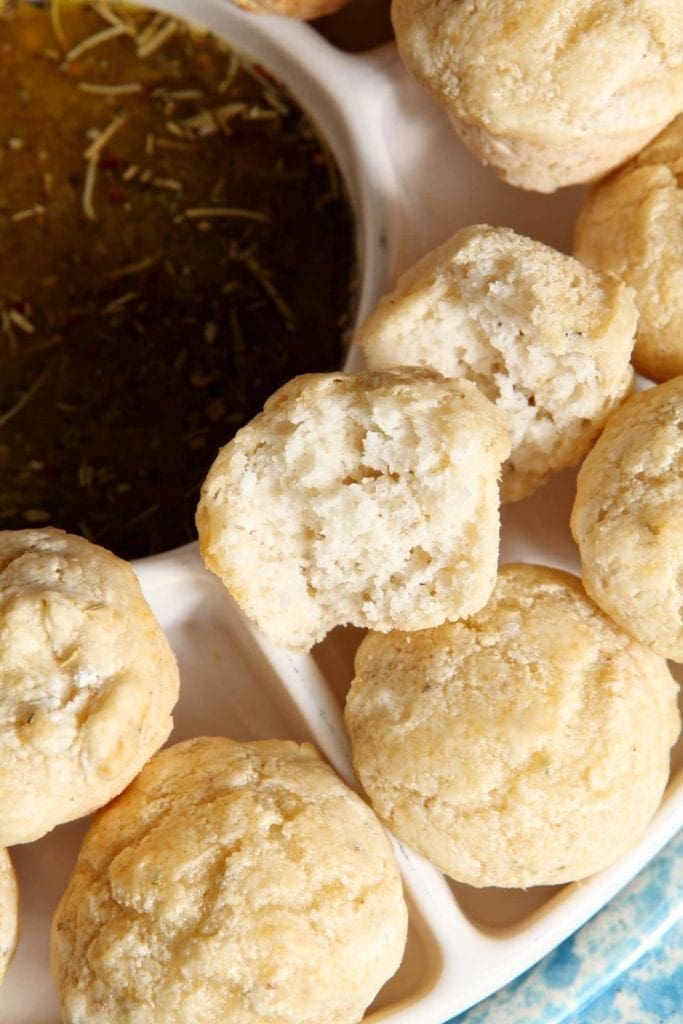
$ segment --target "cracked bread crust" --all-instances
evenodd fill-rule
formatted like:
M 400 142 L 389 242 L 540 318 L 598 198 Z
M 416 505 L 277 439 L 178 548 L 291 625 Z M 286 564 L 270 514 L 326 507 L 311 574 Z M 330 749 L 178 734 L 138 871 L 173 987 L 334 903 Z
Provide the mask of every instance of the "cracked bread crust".
M 643 644 L 662 656 L 683 663 L 683 375 L 631 397 L 611 418 L 582 466 L 577 479 L 577 491 L 571 518 L 571 530 L 580 550 L 583 577 L 587 591 L 608 616 Z
M 495 591 L 487 606 L 470 619 L 415 633 L 368 634 L 359 649 L 345 713 L 357 773 L 378 815 L 397 836 L 455 879 L 476 886 L 524 887 L 573 881 L 609 866 L 637 842 L 661 799 L 669 771 L 669 752 L 679 732 L 676 685 L 664 661 L 626 635 L 593 605 L 575 576 L 545 567 L 510 564 L 501 568 Z
M 9 846 L 37 839 L 61 823 L 77 819 L 104 805 L 124 788 L 169 735 L 179 687 L 178 670 L 170 647 L 144 598 L 131 567 L 107 551 L 83 539 L 52 529 L 0 532 L 0 844 Z
M 217 574 L 244 611 L 276 644 L 296 650 L 310 648 L 334 626 L 347 623 L 379 630 L 423 628 L 478 609 L 487 600 L 494 583 L 499 541 L 499 470 L 510 448 L 501 413 L 468 381 L 447 380 L 434 371 L 418 368 L 399 368 L 382 372 L 314 374 L 295 378 L 272 396 L 261 413 L 221 450 L 205 481 L 197 514 L 200 549 L 208 568 Z
M 475 225 L 460 230 L 409 269 L 356 332 L 354 342 L 362 347 L 368 365 L 375 370 L 405 363 L 432 367 L 446 376 L 471 379 L 503 414 L 511 437 L 512 453 L 503 467 L 501 494 L 504 501 L 517 501 L 534 491 L 554 472 L 575 464 L 584 456 L 609 415 L 633 388 L 633 372 L 630 362 L 638 315 L 631 290 L 614 276 L 595 273 L 568 256 L 506 228 Z
M 198 738 L 170 747 L 153 758 L 127 792 L 100 814 L 88 834 L 53 923 L 53 972 L 66 1024 L 199 1024 L 321 1024 L 356 1024 L 380 987 L 399 967 L 406 939 L 407 917 L 400 877 L 388 838 L 370 808 L 321 761 L 311 745 L 275 740 L 240 744 L 223 738 Z
M 0 849 L 0 983 L 1 983 L 16 947 L 18 936 L 18 892 L 16 880 L 8 852 L 4 849 Z
M 683 109 L 683 23 L 678 0 L 538 0 L 464 0 L 446 4 L 433 0 L 393 0 L 391 13 L 399 50 L 406 66 L 446 110 L 464 142 L 507 181 L 522 188 L 546 192 L 599 177 L 637 152 Z

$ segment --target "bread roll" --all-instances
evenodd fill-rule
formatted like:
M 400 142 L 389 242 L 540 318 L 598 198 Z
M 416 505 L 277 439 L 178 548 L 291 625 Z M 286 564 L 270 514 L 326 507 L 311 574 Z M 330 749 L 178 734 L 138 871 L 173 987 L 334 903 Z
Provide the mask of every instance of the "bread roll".
M 392 18 L 400 53 L 407 67 L 447 111 L 463 141 L 510 184 L 541 192 L 551 192 L 560 187 L 592 180 L 620 164 L 642 148 L 683 109 L 683 22 L 679 0 L 524 0 L 464 0 L 443 3 L 438 0 L 392 0 Z
M 16 880 L 7 850 L 0 848 L 0 983 L 2 982 L 16 947 L 18 936 L 18 893 Z
M 219 576 L 246 614 L 276 643 L 292 650 L 307 650 L 335 625 L 351 623 L 380 630 L 421 628 L 476 610 L 488 599 L 494 581 L 499 541 L 499 468 L 510 447 L 500 412 L 468 381 L 448 381 L 432 370 L 398 369 L 393 371 L 307 375 L 293 379 L 268 400 L 263 411 L 218 454 L 203 486 L 197 515 L 200 549 L 208 567 Z
M 236 6 L 243 9 L 256 14 L 279 15 L 301 20 L 311 20 L 331 14 L 344 7 L 349 0 L 233 0 Z
M 380 987 L 400 965 L 406 940 L 407 918 L 400 877 L 387 837 L 371 810 L 319 759 L 311 746 L 276 740 L 239 744 L 223 738 L 200 738 L 169 747 L 152 760 L 125 794 L 99 815 L 87 835 L 74 872 L 54 918 L 52 937 L 53 972 L 65 1024 L 258 1024 L 356 1024 Z
M 0 843 L 8 846 L 37 839 L 61 823 L 79 818 L 106 804 L 126 786 L 169 735 L 179 687 L 178 670 L 171 650 L 146 601 L 130 566 L 106 550 L 83 539 L 52 529 L 0 531 L 0 697 L 4 712 L 0 720 Z
M 503 468 L 502 497 L 507 501 L 522 499 L 546 480 L 551 473 L 579 462 L 611 413 L 631 389 L 634 375 L 629 361 L 638 317 L 631 291 L 613 276 L 593 273 L 572 258 L 506 228 L 478 225 L 462 229 L 407 271 L 356 333 L 355 342 L 362 347 L 368 365 L 376 369 L 407 363 L 433 367 L 447 376 L 471 379 L 505 416 L 513 450 Z
M 677 688 L 664 661 L 626 635 L 589 600 L 576 576 L 539 566 L 504 565 L 489 604 L 470 619 L 415 633 L 368 634 L 356 656 L 356 675 L 348 695 L 345 715 L 356 771 L 379 816 L 396 835 L 455 879 L 476 886 L 524 887 L 573 881 L 608 867 L 637 843 L 660 802 L 669 773 L 669 752 L 679 732 Z
M 660 655 L 683 662 L 683 375 L 630 398 L 609 420 L 603 433 L 580 470 L 570 526 L 581 553 L 582 573 L 587 591 L 604 611 L 627 632 Z
M 683 373 L 683 116 L 680 116 L 632 161 L 621 170 L 597 185 L 586 197 L 576 225 L 575 252 L 580 260 L 601 272 L 615 273 L 634 289 L 640 314 L 633 361 L 640 373 L 660 383 Z

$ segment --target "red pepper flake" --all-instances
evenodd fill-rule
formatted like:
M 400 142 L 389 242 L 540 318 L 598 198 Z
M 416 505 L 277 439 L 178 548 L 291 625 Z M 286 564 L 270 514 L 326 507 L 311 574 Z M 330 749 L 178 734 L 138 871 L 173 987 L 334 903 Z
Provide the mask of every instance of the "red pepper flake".
M 124 203 L 128 197 L 125 191 L 123 190 L 115 184 L 111 183 L 106 183 L 104 186 L 104 190 L 108 199 L 114 203 Z

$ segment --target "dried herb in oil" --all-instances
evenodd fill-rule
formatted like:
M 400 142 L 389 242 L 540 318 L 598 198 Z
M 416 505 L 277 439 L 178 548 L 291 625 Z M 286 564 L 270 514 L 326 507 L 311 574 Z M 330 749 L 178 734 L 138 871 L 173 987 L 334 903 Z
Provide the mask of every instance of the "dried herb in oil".
M 43 10 L 20 0 L 0 18 L 0 529 L 50 524 L 82 534 L 130 559 L 169 549 L 192 538 L 198 489 L 216 452 L 281 383 L 298 373 L 339 367 L 353 306 L 355 249 L 353 215 L 333 161 L 295 100 L 262 68 L 253 66 L 216 39 L 161 14 L 102 2 L 79 4 L 64 0 Z

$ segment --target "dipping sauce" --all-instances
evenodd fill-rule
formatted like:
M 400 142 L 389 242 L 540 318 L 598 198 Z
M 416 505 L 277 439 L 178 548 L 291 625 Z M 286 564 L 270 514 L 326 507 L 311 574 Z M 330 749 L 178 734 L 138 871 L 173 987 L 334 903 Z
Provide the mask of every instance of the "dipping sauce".
M 21 1 L 0 17 L 0 529 L 51 524 L 85 536 L 129 559 L 167 550 L 193 538 L 198 489 L 219 447 L 261 408 L 268 395 L 296 373 L 339 368 L 354 307 L 355 229 L 350 206 L 334 162 L 301 109 L 268 72 L 233 53 L 218 39 L 161 14 L 104 2 L 78 4 L 64 0 L 49 11 Z

